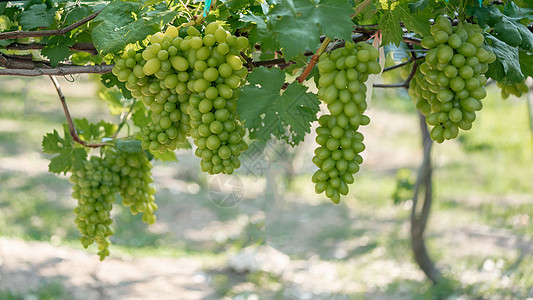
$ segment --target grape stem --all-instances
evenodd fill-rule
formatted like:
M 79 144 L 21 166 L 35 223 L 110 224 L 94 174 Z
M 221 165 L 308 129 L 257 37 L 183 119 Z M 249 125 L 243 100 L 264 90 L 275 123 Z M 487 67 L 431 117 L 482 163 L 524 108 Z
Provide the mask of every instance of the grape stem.
M 112 136 L 113 139 L 117 138 L 118 135 L 120 131 L 126 123 L 134 108 L 137 101 L 136 97 L 135 99 L 134 97 L 133 100 L 129 110 L 122 118 L 121 121 L 118 126 L 117 130 Z
M 55 76 L 51 75 L 50 78 L 52 81 L 60 99 L 63 108 L 67 121 L 69 129 L 69 132 L 73 140 L 78 143 L 85 147 L 96 148 L 111 145 L 107 143 L 97 144 L 91 144 L 84 141 L 80 139 L 78 135 L 71 116 L 66 103 L 66 99 Z
M 297 79 L 298 83 L 303 83 L 313 68 L 317 63 L 320 56 L 326 49 L 332 40 L 328 37 L 326 37 L 317 51 L 312 57 L 310 61 L 307 66 L 302 73 Z

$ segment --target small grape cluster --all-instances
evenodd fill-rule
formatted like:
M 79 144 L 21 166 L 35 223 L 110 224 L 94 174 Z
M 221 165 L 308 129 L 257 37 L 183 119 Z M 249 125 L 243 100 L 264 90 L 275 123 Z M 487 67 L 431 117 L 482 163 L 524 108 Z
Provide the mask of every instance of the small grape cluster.
M 72 197 L 78 200 L 78 204 L 74 211 L 76 215 L 75 222 L 81 234 L 80 241 L 85 248 L 96 242 L 99 250 L 98 254 L 102 260 L 110 254 L 108 248 L 111 243 L 109 238 L 114 232 L 111 226 L 112 222 L 110 213 L 117 194 L 121 195 L 123 205 L 130 208 L 132 215 L 143 213 L 142 220 L 151 225 L 157 220 L 154 213 L 158 208 L 154 201 L 155 188 L 149 183 L 153 182 L 151 175 L 152 166 L 144 152 L 127 152 L 110 149 L 105 152 L 103 158 L 96 156 L 91 156 L 81 167 L 71 170 L 70 181 L 73 185 Z
M 105 155 L 105 162 L 110 167 L 112 172 L 119 175 L 120 179 L 119 188 L 123 206 L 130 208 L 131 214 L 136 215 L 143 212 L 142 221 L 151 225 L 155 223 L 156 219 L 154 213 L 158 208 L 154 195 L 156 191 L 155 187 L 151 184 L 153 181 L 151 174 L 152 165 L 145 154 L 142 152 L 131 152 L 108 150 Z
M 370 120 L 367 116 L 363 114 L 367 107 L 366 98 L 366 87 L 364 83 L 368 78 L 369 74 L 377 74 L 382 70 L 377 60 L 379 55 L 377 49 L 368 44 L 347 42 L 344 48 L 339 48 L 329 53 L 322 54 L 317 65 L 320 73 L 318 97 L 328 106 L 329 114 L 319 117 L 319 126 L 316 130 L 317 135 L 316 140 L 319 146 L 315 149 L 313 161 L 319 168 L 314 174 L 312 179 L 315 184 L 315 191 L 320 194 L 324 192 L 334 203 L 339 203 L 341 195 L 348 195 L 348 185 L 354 182 L 353 174 L 357 173 L 363 160 L 359 154 L 366 148 L 363 142 L 363 136 L 358 130 L 359 126 L 369 124 Z
M 96 241 L 99 250 L 98 254 L 102 260 L 109 255 L 108 245 L 110 245 L 110 241 L 108 237 L 114 233 L 110 225 L 112 222 L 110 212 L 114 203 L 120 182 L 119 175 L 110 170 L 103 159 L 93 155 L 89 160 L 84 163 L 83 167 L 72 171 L 70 178 L 71 183 L 73 183 L 73 190 L 72 197 L 78 200 L 78 204 L 74 211 L 77 215 L 75 221 L 79 230 L 82 235 L 80 238 L 82 245 L 86 248 Z
M 422 46 L 429 49 L 423 63 L 419 67 L 420 73 L 424 76 L 418 75 L 411 94 L 425 99 L 431 107 L 431 113 L 423 100 L 415 100 L 419 106 L 424 107 L 423 112 L 426 116 L 426 122 L 433 127 L 431 131 L 431 138 L 440 143 L 447 140 L 456 138 L 460 129 L 468 130 L 472 127 L 472 123 L 476 118 L 475 112 L 481 110 L 482 106 L 481 100 L 486 97 L 485 85 L 488 79 L 483 75 L 488 69 L 488 64 L 492 63 L 496 58 L 495 54 L 483 48 L 484 38 L 481 28 L 476 24 L 465 23 L 453 27 L 449 19 L 443 16 L 438 16 L 435 24 L 430 28 L 431 36 L 424 37 L 421 42 Z
M 497 85 L 501 90 L 501 95 L 502 99 L 506 99 L 511 95 L 513 95 L 517 97 L 521 97 L 523 94 L 527 94 L 529 92 L 529 88 L 524 80 L 520 83 L 516 84 L 506 84 L 498 82 Z
M 144 49 L 137 51 L 129 50 L 116 60 L 113 72 L 120 81 L 126 82 L 126 88 L 131 91 L 134 97 L 140 97 L 145 105 L 150 106 L 152 122 L 147 127 L 142 129 L 143 136 L 142 145 L 144 149 L 164 152 L 168 150 L 175 150 L 178 144 L 184 142 L 187 136 L 191 136 L 198 148 L 195 154 L 202 159 L 201 166 L 202 170 L 211 174 L 225 173 L 230 174 L 241 165 L 238 156 L 249 146 L 242 140 L 245 131 L 236 114 L 236 102 L 238 88 L 245 83 L 248 71 L 243 65 L 239 54 L 250 46 L 247 38 L 232 35 L 214 21 L 206 26 L 203 34 L 194 27 L 187 27 L 185 37 L 180 37 L 178 29 L 173 26 L 168 27 L 165 33 L 157 33 L 151 37 L 150 44 Z

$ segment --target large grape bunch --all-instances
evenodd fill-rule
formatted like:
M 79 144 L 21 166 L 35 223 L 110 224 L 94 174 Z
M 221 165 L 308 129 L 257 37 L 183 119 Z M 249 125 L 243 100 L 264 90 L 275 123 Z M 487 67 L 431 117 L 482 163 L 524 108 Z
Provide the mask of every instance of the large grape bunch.
M 75 221 L 81 234 L 80 241 L 85 248 L 96 242 L 99 250 L 98 254 L 102 260 L 109 255 L 108 245 L 110 245 L 109 236 L 113 234 L 113 230 L 111 227 L 112 220 L 110 214 L 111 209 L 116 197 L 115 195 L 118 190 L 120 179 L 119 175 L 110 170 L 104 160 L 96 156 L 92 156 L 89 160 L 84 163 L 83 167 L 73 171 L 69 179 L 73 184 L 73 190 L 72 197 L 78 200 L 78 204 L 74 211 L 77 215 Z
M 238 88 L 243 84 L 248 73 L 239 54 L 249 46 L 247 38 L 234 36 L 214 22 L 207 25 L 203 35 L 195 27 L 188 27 L 184 38 L 180 37 L 177 29 L 171 25 L 164 33 L 158 33 L 152 36 L 147 47 L 137 52 L 132 50 L 126 51 L 116 62 L 113 71 L 120 81 L 124 81 L 134 97 L 141 97 L 144 104 L 150 107 L 152 122 L 148 127 L 142 129 L 143 136 L 142 145 L 144 149 L 163 152 L 174 149 L 190 135 L 198 148 L 195 154 L 202 159 L 201 166 L 203 171 L 213 174 L 223 173 L 230 174 L 241 165 L 238 156 L 248 147 L 242 139 L 245 131 L 236 114 L 236 101 Z
M 330 114 L 322 115 L 319 119 L 319 126 L 316 130 L 317 135 L 316 140 L 319 146 L 315 151 L 313 161 L 319 168 L 314 174 L 312 179 L 315 184 L 315 191 L 320 194 L 324 192 L 334 203 L 339 203 L 340 196 L 348 193 L 348 185 L 354 182 L 353 174 L 357 172 L 363 160 L 359 154 L 366 148 L 363 142 L 363 135 L 358 131 L 359 125 L 367 125 L 370 121 L 369 117 L 363 114 L 367 107 L 365 99 L 367 90 L 364 83 L 368 78 L 368 74 L 378 74 L 381 68 L 377 60 L 379 55 L 377 50 L 368 44 L 362 43 L 355 44 L 348 41 L 344 48 L 336 49 L 330 53 L 321 54 L 317 65 L 320 73 L 318 97 L 327 105 Z
M 197 148 L 195 154 L 202 159 L 201 164 L 201 169 L 210 174 L 217 174 L 221 173 L 230 174 L 241 165 L 238 155 L 249 147 L 242 139 L 245 131 L 236 114 L 236 105 L 238 88 L 245 82 L 248 71 L 243 65 L 239 54 L 248 47 L 248 40 L 244 37 L 235 37 L 215 23 L 211 23 L 206 26 L 204 36 L 193 27 L 189 27 L 181 47 L 184 51 L 183 56 L 172 65 L 176 68 L 184 69 L 187 65 L 190 73 L 190 79 L 186 87 L 192 92 L 189 101 L 188 114 L 190 115 L 191 135 Z
M 501 90 L 501 95 L 502 99 L 506 99 L 511 95 L 513 95 L 517 97 L 521 97 L 524 94 L 529 92 L 529 88 L 524 80 L 520 83 L 516 84 L 507 84 L 498 82 L 497 85 Z
M 152 165 L 143 151 L 135 152 L 117 151 L 112 149 L 105 152 L 105 162 L 114 173 L 119 175 L 120 178 L 119 189 L 123 205 L 130 208 L 130 212 L 135 215 L 143 212 L 142 221 L 151 225 L 155 223 L 156 219 L 154 213 L 158 208 L 154 195 L 156 191 L 155 187 L 151 184 L 153 181 L 151 174 Z
M 457 137 L 459 129 L 468 130 L 472 127 L 472 123 L 476 118 L 475 112 L 481 110 L 483 105 L 481 101 L 486 95 L 485 85 L 488 79 L 483 75 L 488 69 L 488 64 L 492 63 L 496 58 L 494 54 L 483 47 L 484 39 L 481 28 L 476 24 L 465 23 L 455 26 L 444 16 L 436 17 L 436 24 L 430 28 L 431 36 L 423 37 L 421 45 L 429 50 L 424 61 L 419 67 L 424 80 L 419 80 L 417 85 L 421 90 L 415 93 L 422 96 L 431 106 L 431 112 L 423 111 L 426 115 L 426 122 L 433 127 L 431 131 L 431 138 L 439 143 Z

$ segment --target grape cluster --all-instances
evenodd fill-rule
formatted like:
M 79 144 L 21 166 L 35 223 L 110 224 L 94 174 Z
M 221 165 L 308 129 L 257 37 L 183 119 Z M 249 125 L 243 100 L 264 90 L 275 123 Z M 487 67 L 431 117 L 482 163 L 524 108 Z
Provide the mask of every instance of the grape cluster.
M 154 213 L 158 208 L 154 201 L 155 188 L 149 183 L 153 182 L 151 175 L 152 166 L 144 152 L 127 152 L 110 149 L 104 153 L 103 158 L 96 156 L 91 156 L 89 160 L 85 161 L 82 167 L 71 171 L 70 180 L 73 184 L 73 190 L 72 197 L 78 200 L 78 204 L 74 211 L 76 215 L 75 222 L 82 236 L 80 240 L 85 249 L 96 241 L 98 245 L 100 259 L 102 260 L 109 255 L 108 247 L 111 243 L 109 238 L 113 233 L 111 226 L 112 221 L 110 213 L 117 194 L 121 194 L 123 206 L 130 208 L 132 215 L 143 213 L 142 220 L 151 225 L 157 220 Z
M 151 184 L 153 181 L 151 174 L 152 165 L 146 156 L 143 152 L 131 152 L 108 150 L 105 155 L 105 163 L 110 167 L 111 171 L 118 175 L 120 178 L 119 188 L 123 206 L 130 208 L 131 213 L 135 215 L 139 213 L 143 213 L 142 220 L 150 225 L 154 224 L 156 220 L 154 213 L 158 208 L 154 195 L 156 191 L 155 187 Z
M 421 87 L 423 86 L 427 89 L 428 84 L 425 80 L 425 76 L 421 73 L 419 68 L 417 68 L 413 77 L 410 82 L 408 92 L 411 98 L 415 103 L 415 107 L 425 116 L 429 115 L 432 111 L 432 107 L 428 100 L 423 96 L 425 89 Z
M 319 146 L 314 153 L 313 161 L 319 168 L 314 174 L 312 178 L 317 193 L 323 193 L 335 203 L 340 202 L 340 196 L 348 194 L 348 185 L 354 182 L 353 175 L 359 170 L 359 166 L 362 162 L 362 157 L 358 154 L 366 148 L 363 142 L 363 135 L 358 131 L 359 125 L 367 125 L 370 121 L 369 117 L 363 114 L 367 107 L 365 99 L 367 90 L 364 83 L 368 78 L 369 74 L 379 74 L 381 67 L 377 61 L 379 54 L 375 48 L 365 43 L 356 44 L 349 42 L 344 47 L 336 49 L 330 53 L 321 54 L 317 65 L 320 73 L 318 97 L 328 106 L 329 114 L 319 117 L 319 126 L 316 130 L 317 135 L 316 140 Z
M 98 254 L 102 260 L 109 255 L 108 245 L 110 245 L 109 236 L 113 234 L 113 230 L 110 226 L 112 222 L 110 213 L 120 181 L 119 175 L 110 170 L 103 160 L 99 157 L 93 156 L 89 160 L 84 163 L 83 167 L 73 171 L 69 179 L 73 184 L 73 190 L 72 197 L 78 200 L 78 205 L 74 211 L 77 215 L 75 221 L 79 230 L 82 235 L 80 238 L 82 245 L 86 248 L 96 241 L 99 250 Z
M 459 129 L 468 130 L 472 127 L 472 123 L 476 117 L 475 112 L 482 109 L 482 100 L 486 95 L 485 85 L 488 79 L 483 75 L 488 69 L 488 65 L 496 59 L 495 54 L 483 48 L 484 38 L 481 28 L 476 24 L 464 23 L 454 27 L 445 16 L 440 16 L 436 18 L 436 24 L 430 28 L 431 36 L 424 37 L 421 42 L 422 46 L 429 49 L 423 63 L 419 67 L 420 73 L 424 76 L 419 76 L 411 94 L 423 97 L 431 107 L 431 112 L 426 108 L 423 112 L 426 116 L 426 122 L 433 127 L 431 131 L 431 138 L 439 143 L 457 137 Z M 419 105 L 427 107 L 424 102 Z M 422 100 L 415 100 L 418 104 Z
M 201 164 L 202 170 L 211 174 L 225 173 L 230 174 L 241 165 L 238 156 L 248 147 L 242 139 L 245 131 L 236 114 L 236 101 L 238 88 L 245 83 L 248 71 L 243 65 L 239 54 L 249 46 L 247 38 L 234 36 L 214 22 L 207 25 L 203 34 L 193 27 L 187 27 L 185 37 L 180 37 L 177 27 L 169 26 L 165 33 L 158 33 L 152 36 L 147 47 L 139 51 L 128 50 L 116 60 L 113 72 L 120 81 L 126 82 L 126 88 L 131 91 L 134 97 L 140 97 L 145 105 L 150 106 L 152 122 L 147 127 L 142 129 L 143 138 L 142 145 L 144 149 L 164 151 L 176 149 L 178 144 L 184 142 L 187 136 L 191 136 L 198 148 L 195 154 L 202 159 Z
M 501 90 L 501 95 L 502 99 L 506 99 L 511 95 L 513 95 L 517 97 L 521 97 L 524 94 L 529 92 L 529 88 L 524 80 L 520 83 L 516 84 L 506 84 L 498 82 L 497 85 Z

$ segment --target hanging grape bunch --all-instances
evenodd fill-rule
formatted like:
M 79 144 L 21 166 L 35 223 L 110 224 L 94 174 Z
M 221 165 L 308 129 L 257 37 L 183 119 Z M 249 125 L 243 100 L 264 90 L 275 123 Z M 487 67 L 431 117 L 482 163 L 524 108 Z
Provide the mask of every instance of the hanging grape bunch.
M 506 84 L 498 82 L 497 85 L 501 90 L 501 95 L 502 99 L 506 99 L 511 95 L 513 95 L 517 97 L 521 97 L 522 95 L 527 93 L 529 92 L 529 88 L 524 80 L 520 83 L 516 84 Z
M 188 27 L 184 38 L 180 37 L 176 28 L 171 26 L 164 33 L 158 33 L 152 36 L 149 46 L 137 52 L 128 50 L 121 58 L 117 59 L 113 72 L 119 80 L 124 82 L 134 97 L 140 97 L 145 105 L 150 106 L 152 122 L 142 130 L 143 136 L 142 145 L 144 149 L 163 152 L 174 149 L 190 135 L 198 148 L 195 153 L 198 157 L 202 158 L 201 165 L 202 170 L 211 174 L 225 173 L 230 174 L 241 165 L 238 157 L 248 146 L 242 139 L 245 131 L 236 114 L 236 104 L 238 88 L 245 83 L 248 71 L 243 65 L 239 54 L 249 46 L 247 38 L 234 36 L 214 22 L 207 25 L 203 35 L 195 27 Z
M 365 82 L 370 74 L 377 74 L 382 70 L 377 60 L 379 55 L 377 49 L 366 43 L 355 44 L 349 41 L 344 47 L 336 49 L 330 53 L 325 53 L 320 56 L 318 64 L 320 75 L 318 96 L 327 106 L 329 114 L 319 117 L 319 126 L 316 130 L 317 136 L 316 141 L 320 147 L 315 149 L 315 155 L 312 161 L 320 168 L 314 174 L 312 179 L 315 184 L 315 191 L 320 194 L 324 192 L 334 203 L 339 203 L 341 195 L 348 195 L 348 185 L 354 182 L 353 174 L 359 171 L 359 166 L 362 162 L 362 158 L 359 154 L 366 148 L 363 142 L 363 136 L 358 130 L 359 126 L 369 124 L 370 120 L 367 116 L 363 114 L 367 107 Z
M 74 211 L 76 215 L 75 222 L 81 234 L 80 241 L 85 248 L 96 242 L 99 250 L 98 254 L 102 260 L 109 255 L 108 247 L 111 243 L 108 238 L 114 232 L 111 226 L 112 220 L 110 216 L 110 212 L 114 203 L 120 182 L 120 177 L 115 173 L 113 173 L 104 161 L 100 157 L 92 156 L 89 160 L 85 162 L 82 168 L 76 170 L 72 170 L 70 180 L 73 185 L 72 197 L 78 200 L 78 204 Z
M 425 108 L 423 112 L 426 116 L 426 122 L 433 127 L 431 131 L 431 138 L 439 143 L 457 137 L 459 129 L 468 130 L 472 127 L 472 123 L 476 118 L 475 112 L 481 110 L 483 105 L 481 101 L 486 95 L 485 85 L 488 79 L 483 75 L 488 69 L 488 64 L 492 63 L 496 58 L 493 53 L 483 48 L 484 38 L 481 28 L 476 24 L 465 23 L 455 26 L 444 16 L 436 17 L 436 23 L 430 29 L 432 35 L 423 38 L 421 43 L 423 47 L 430 49 L 427 53 L 425 60 L 419 67 L 424 80 L 418 80 L 417 86 L 421 88 L 414 94 L 420 95 L 431 105 L 431 113 Z
M 142 152 L 132 152 L 118 151 L 111 149 L 105 153 L 105 163 L 110 167 L 111 171 L 119 176 L 120 180 L 119 187 L 123 205 L 130 208 L 130 212 L 134 215 L 139 213 L 143 213 L 142 220 L 150 225 L 154 224 L 156 220 L 154 213 L 158 208 L 154 195 L 156 191 L 154 186 L 150 184 L 153 182 L 151 174 L 152 165 L 145 154 Z

